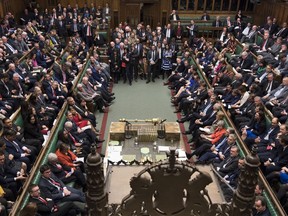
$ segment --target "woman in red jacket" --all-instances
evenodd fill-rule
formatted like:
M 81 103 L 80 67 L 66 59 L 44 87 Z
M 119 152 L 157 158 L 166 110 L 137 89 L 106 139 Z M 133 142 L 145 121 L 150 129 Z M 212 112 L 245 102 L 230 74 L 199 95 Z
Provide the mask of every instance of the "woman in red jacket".
M 69 149 L 68 145 L 61 143 L 56 151 L 56 154 L 58 158 L 58 161 L 63 165 L 68 166 L 75 170 L 76 169 L 80 169 L 83 173 L 84 171 L 84 163 L 80 161 L 78 157 Z

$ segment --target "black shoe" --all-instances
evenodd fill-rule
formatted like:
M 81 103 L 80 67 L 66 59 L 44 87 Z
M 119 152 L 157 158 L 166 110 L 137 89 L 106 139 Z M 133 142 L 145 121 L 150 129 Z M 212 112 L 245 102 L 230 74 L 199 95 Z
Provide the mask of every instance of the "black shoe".
M 155 82 L 154 78 L 153 80 L 152 78 L 152 82 Z
M 180 110 L 175 110 L 174 113 L 178 113 L 182 111 Z
M 179 119 L 175 120 L 179 123 L 184 123 L 186 121 L 180 120 L 182 119 L 178 120 Z
M 94 142 L 99 143 L 101 143 L 105 141 L 106 140 L 97 140 Z
M 148 80 L 147 79 L 146 84 L 150 83 L 150 80 Z
M 135 82 L 138 82 L 137 78 L 136 80 L 135 78 Z
M 186 135 L 190 134 L 190 131 L 186 131 L 181 134 Z
M 126 82 L 126 80 L 124 80 L 123 83 L 124 85 Z
M 111 93 L 108 95 L 113 96 L 115 95 L 115 93 Z
M 129 85 L 132 86 L 132 82 L 129 82 Z

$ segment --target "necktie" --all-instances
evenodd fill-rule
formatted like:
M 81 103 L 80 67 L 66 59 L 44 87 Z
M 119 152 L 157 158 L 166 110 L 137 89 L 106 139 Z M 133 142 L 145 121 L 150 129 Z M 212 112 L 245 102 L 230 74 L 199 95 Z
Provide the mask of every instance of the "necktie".
M 227 137 L 226 137 L 217 145 L 216 150 L 219 151 L 222 145 L 227 141 Z
M 203 112 L 206 116 L 206 113 L 211 106 L 213 104 L 209 103 L 205 108 L 203 111 Z
M 251 38 L 254 32 L 255 31 L 251 31 L 248 36 L 249 40 Z
M 267 38 L 263 44 L 262 49 L 264 51 L 266 51 L 266 45 L 268 40 Z
M 268 93 L 270 93 L 272 84 L 272 82 L 269 82 L 267 86 L 266 91 Z
M 152 54 L 152 59 L 154 62 L 155 56 L 155 51 L 153 51 Z
M 90 31 L 90 26 L 88 24 L 87 29 L 87 36 L 91 36 Z
M 266 140 L 268 140 L 271 133 L 274 129 L 275 128 L 270 128 L 265 137 L 263 138 Z
M 19 143 L 17 143 L 14 141 L 12 141 L 12 144 L 15 148 L 17 152 L 21 152 L 21 150 L 18 144 Z
M 284 28 L 283 28 L 275 35 L 280 36 L 281 34 L 285 29 L 286 28 Z
M 284 89 L 283 87 L 281 88 L 274 93 L 274 96 L 277 97 L 281 94 Z
M 55 181 L 54 179 L 50 178 L 48 180 L 49 182 L 60 190 L 62 191 L 64 189 L 62 188 L 60 183 Z
M 19 90 L 19 95 L 23 95 L 23 90 L 19 82 L 16 84 L 18 84 Z
M 63 70 L 62 72 L 63 82 L 66 82 L 66 77 L 67 79 L 66 74 Z
M 40 196 L 38 199 L 40 201 L 46 205 L 48 204 L 46 200 Z
M 6 45 L 10 50 L 13 54 L 14 54 L 16 50 L 8 43 L 6 43 Z
M 76 140 L 70 132 L 69 134 L 70 138 L 72 139 L 73 143 L 74 143 L 78 142 Z
M 56 95 L 55 91 L 51 86 L 53 96 L 55 97 Z
M 223 166 L 224 169 L 232 160 L 232 159 L 233 158 L 229 157 L 226 162 Z

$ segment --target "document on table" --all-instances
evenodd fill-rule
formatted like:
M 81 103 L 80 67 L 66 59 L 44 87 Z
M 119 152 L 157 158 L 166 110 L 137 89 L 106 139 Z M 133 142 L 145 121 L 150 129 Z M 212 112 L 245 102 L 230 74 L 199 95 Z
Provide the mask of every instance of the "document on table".
M 170 147 L 168 146 L 158 146 L 158 152 L 167 152 L 168 151 L 169 152 L 170 151 Z

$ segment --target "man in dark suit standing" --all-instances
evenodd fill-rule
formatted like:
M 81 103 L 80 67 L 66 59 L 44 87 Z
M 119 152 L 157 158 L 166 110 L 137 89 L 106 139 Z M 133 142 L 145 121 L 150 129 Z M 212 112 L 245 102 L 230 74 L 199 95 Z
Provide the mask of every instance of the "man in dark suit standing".
M 84 26 L 83 31 L 83 35 L 86 43 L 89 48 L 93 45 L 94 37 L 93 27 L 91 21 L 89 20 L 88 19 L 87 24 L 88 25 Z
M 195 24 L 194 20 L 191 20 L 191 22 L 190 26 L 185 27 L 188 29 L 189 41 L 189 46 L 192 47 L 193 47 L 194 42 L 194 38 L 198 37 L 197 36 L 198 30 L 198 26 L 196 25 Z
M 146 83 L 148 84 L 152 78 L 152 82 L 155 82 L 156 72 L 156 70 L 158 59 L 159 54 L 158 53 L 156 50 L 156 49 L 155 45 L 152 45 L 151 49 L 148 53 L 147 57 L 148 63 L 148 75 Z
M 166 29 L 164 29 L 163 33 L 165 38 L 166 38 L 168 43 L 170 43 L 171 39 L 171 38 L 176 37 L 174 35 L 174 31 L 171 27 L 171 26 L 170 22 L 169 25 L 168 23 Z
M 66 25 L 66 23 L 64 19 L 62 19 L 62 16 L 59 16 L 57 21 L 56 24 L 57 32 L 58 36 L 63 38 L 65 41 L 67 36 L 68 35 Z
M 180 20 L 180 18 L 178 14 L 177 15 L 176 10 L 172 10 L 172 12 L 169 17 L 170 23 L 172 21 L 176 21 Z

